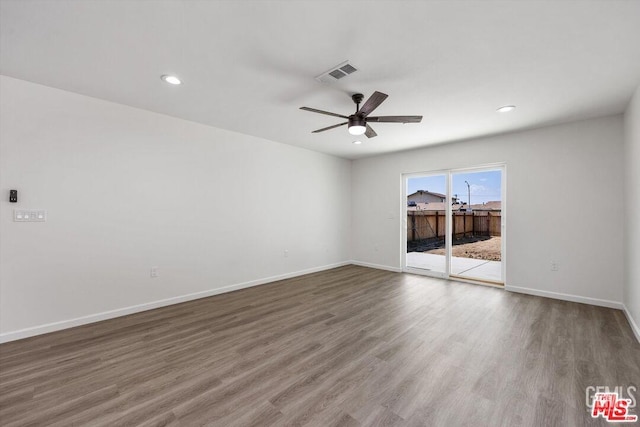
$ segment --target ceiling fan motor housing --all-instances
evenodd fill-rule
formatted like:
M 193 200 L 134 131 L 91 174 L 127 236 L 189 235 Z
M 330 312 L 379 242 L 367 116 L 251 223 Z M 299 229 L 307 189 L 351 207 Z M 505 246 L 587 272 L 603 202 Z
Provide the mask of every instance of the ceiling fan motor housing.
M 348 127 L 357 126 L 366 126 L 366 122 L 365 118 L 357 115 L 350 115 L 348 121 Z

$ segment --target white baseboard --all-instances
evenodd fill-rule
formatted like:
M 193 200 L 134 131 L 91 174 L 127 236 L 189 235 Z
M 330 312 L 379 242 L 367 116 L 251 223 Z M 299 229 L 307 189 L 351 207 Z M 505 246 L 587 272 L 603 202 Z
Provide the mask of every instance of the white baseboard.
M 395 272 L 402 272 L 401 268 L 383 265 L 352 260 L 349 264 L 366 267 L 383 270 Z
M 569 294 L 560 293 L 548 291 L 506 285 L 504 290 L 520 293 L 556 299 L 587 304 L 623 310 L 623 304 L 619 302 L 601 299 L 592 298 Z
M 8 342 L 70 328 L 149 310 L 238 290 L 265 284 L 344 266 L 351 264 L 366 267 L 400 273 L 403 269 L 400 268 L 352 260 L 332 264 L 241 283 L 151 302 L 103 312 L 90 315 L 13 331 L 0 334 L 0 343 Z M 569 301 L 619 309 L 624 312 L 638 341 L 640 342 L 640 329 L 623 303 L 613 301 L 590 298 L 573 295 L 512 286 L 504 286 L 507 291 L 515 292 Z
M 631 315 L 631 314 L 624 304 L 623 305 L 623 311 L 628 321 L 635 336 L 639 343 L 640 343 L 640 328 Z
M 81 317 L 46 324 L 0 334 L 0 343 L 8 342 L 56 331 L 101 321 L 162 307 L 207 297 L 282 280 L 331 269 L 351 264 L 350 260 L 338 263 L 332 264 L 260 279 L 208 290 L 165 299 L 108 311 Z

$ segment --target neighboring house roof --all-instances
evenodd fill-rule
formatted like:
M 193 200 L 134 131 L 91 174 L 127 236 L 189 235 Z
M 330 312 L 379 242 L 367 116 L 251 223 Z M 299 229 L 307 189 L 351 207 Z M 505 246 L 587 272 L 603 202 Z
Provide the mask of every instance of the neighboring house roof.
M 432 192 L 425 190 L 419 190 L 407 196 L 408 197 L 415 196 L 413 195 L 429 194 L 437 197 L 446 198 L 446 195 L 440 193 Z
M 501 210 L 501 201 L 491 201 L 481 204 L 477 204 L 471 205 L 472 210 Z
M 442 211 L 446 210 L 446 203 L 442 202 L 433 202 L 431 203 L 417 203 L 416 206 L 408 206 L 406 211 Z M 458 205 L 454 205 L 453 209 L 455 210 Z
M 416 206 L 408 206 L 407 211 L 446 211 L 446 203 L 442 202 L 433 202 L 431 203 L 416 203 Z M 483 211 L 493 210 L 501 211 L 501 201 L 491 201 L 481 204 L 471 205 L 471 209 L 475 211 Z M 452 210 L 455 211 L 466 208 L 466 205 L 458 204 L 452 204 Z

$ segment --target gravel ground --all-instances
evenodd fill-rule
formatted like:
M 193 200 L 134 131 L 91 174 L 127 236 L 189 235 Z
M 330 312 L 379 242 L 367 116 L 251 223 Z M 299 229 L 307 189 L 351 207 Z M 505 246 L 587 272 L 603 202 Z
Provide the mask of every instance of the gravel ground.
M 469 258 L 496 261 L 501 261 L 501 237 L 493 237 L 483 240 L 469 238 L 462 241 L 456 241 L 452 249 L 452 256 L 457 257 Z M 426 253 L 444 255 L 445 251 L 444 247 L 423 252 Z

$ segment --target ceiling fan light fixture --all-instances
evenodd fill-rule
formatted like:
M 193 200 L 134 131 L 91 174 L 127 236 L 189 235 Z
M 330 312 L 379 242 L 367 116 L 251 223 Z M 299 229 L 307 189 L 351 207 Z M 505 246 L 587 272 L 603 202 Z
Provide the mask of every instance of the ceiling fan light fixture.
M 349 117 L 348 126 L 348 130 L 351 135 L 363 135 L 366 131 L 366 122 L 364 118 L 354 115 Z

